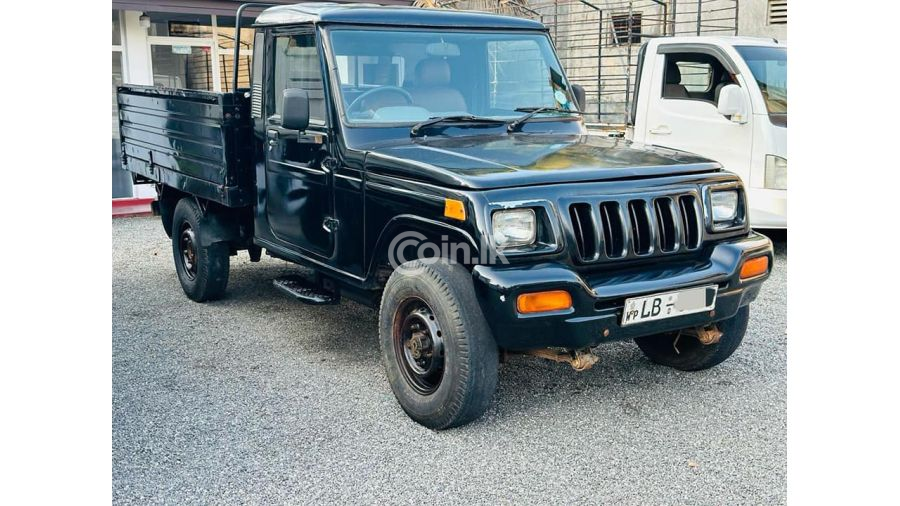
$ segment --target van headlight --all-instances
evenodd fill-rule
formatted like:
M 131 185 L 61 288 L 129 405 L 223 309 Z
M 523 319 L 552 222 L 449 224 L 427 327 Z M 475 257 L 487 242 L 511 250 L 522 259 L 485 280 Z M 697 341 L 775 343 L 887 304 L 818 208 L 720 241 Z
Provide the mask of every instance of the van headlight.
M 536 217 L 533 209 L 519 209 L 497 210 L 492 214 L 492 235 L 495 245 L 500 249 L 505 249 L 532 245 L 536 239 Z
M 787 190 L 787 163 L 785 158 L 776 155 L 768 154 L 766 158 L 764 185 L 766 189 Z

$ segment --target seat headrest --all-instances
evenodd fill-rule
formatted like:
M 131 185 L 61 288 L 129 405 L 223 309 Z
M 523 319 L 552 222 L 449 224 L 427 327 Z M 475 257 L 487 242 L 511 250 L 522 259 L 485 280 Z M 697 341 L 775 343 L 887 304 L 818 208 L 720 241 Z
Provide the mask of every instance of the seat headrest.
M 447 61 L 441 58 L 427 58 L 418 63 L 415 70 L 417 86 L 444 86 L 450 83 L 450 67 Z
M 681 78 L 681 74 L 678 65 L 673 62 L 666 65 L 665 76 L 665 84 L 680 84 Z

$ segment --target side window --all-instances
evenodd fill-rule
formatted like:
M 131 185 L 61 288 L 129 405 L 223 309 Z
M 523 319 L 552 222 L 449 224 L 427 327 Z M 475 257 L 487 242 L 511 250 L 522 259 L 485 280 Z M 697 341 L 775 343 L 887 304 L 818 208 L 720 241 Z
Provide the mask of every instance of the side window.
M 662 98 L 671 99 L 683 99 L 704 101 L 716 103 L 720 89 L 728 84 L 735 83 L 734 79 L 717 58 L 708 54 L 692 53 L 666 54 Z
M 697 62 L 676 62 L 681 76 L 681 84 L 685 87 L 688 92 L 706 93 L 710 90 L 712 83 L 712 67 L 709 63 Z
M 274 51 L 273 90 L 274 105 L 267 108 L 272 114 L 281 115 L 283 106 L 282 99 L 284 90 L 294 88 L 308 90 L 310 102 L 310 124 L 325 124 L 325 106 L 323 80 L 316 44 L 316 37 L 314 33 L 305 33 L 287 36 L 280 36 L 275 38 Z

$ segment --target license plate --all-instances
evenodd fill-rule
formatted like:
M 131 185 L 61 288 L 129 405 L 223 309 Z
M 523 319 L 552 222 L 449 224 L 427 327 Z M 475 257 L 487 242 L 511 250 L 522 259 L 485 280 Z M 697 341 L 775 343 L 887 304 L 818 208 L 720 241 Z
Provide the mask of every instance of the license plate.
M 705 286 L 668 292 L 646 296 L 626 299 L 621 324 L 623 326 L 675 317 L 707 311 L 715 308 L 718 285 Z

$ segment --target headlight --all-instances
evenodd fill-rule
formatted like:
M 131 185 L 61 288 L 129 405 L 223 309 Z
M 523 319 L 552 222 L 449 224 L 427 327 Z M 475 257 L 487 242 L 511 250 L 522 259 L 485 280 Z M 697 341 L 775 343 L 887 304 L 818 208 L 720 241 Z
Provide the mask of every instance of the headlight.
M 492 220 L 492 235 L 497 248 L 504 249 L 525 246 L 535 243 L 536 237 L 536 221 L 535 212 L 531 209 L 511 209 L 509 210 L 499 210 L 493 213 Z
M 737 215 L 739 202 L 739 196 L 737 190 L 728 190 L 724 191 L 713 191 L 710 196 L 712 208 L 712 215 L 714 224 L 724 222 L 733 222 Z
M 764 188 L 770 189 L 787 190 L 787 163 L 785 158 L 771 154 L 766 156 Z

